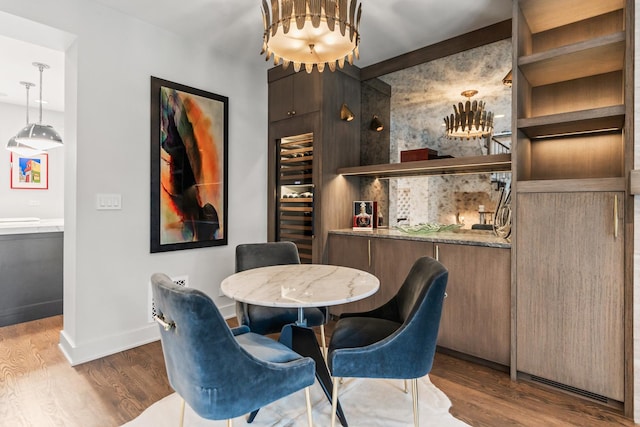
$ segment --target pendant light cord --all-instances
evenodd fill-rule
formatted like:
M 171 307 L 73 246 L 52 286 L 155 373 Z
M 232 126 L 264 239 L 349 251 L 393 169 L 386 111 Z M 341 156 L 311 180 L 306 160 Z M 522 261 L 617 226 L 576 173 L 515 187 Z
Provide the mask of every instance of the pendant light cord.
M 42 106 L 43 102 L 42 95 L 42 77 L 44 68 L 48 69 L 50 67 L 46 64 L 37 62 L 35 62 L 31 65 L 38 67 L 40 74 L 40 85 L 39 89 L 40 93 L 39 106 L 39 120 L 38 124 L 41 125 L 42 123 Z
M 20 84 L 26 87 L 26 125 L 30 124 L 29 123 L 29 92 L 30 88 L 35 86 L 35 84 L 29 82 L 21 81 Z

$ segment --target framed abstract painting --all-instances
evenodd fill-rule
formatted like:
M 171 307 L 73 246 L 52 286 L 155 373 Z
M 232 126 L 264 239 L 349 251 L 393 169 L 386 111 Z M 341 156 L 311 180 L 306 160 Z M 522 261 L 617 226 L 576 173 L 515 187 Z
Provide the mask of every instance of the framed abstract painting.
M 222 96 L 151 76 L 151 228 L 150 249 L 152 253 L 223 245 L 227 245 L 228 193 L 228 97 Z
M 15 153 L 11 153 L 10 182 L 11 189 L 48 189 L 48 155 L 44 154 L 32 156 L 23 156 Z

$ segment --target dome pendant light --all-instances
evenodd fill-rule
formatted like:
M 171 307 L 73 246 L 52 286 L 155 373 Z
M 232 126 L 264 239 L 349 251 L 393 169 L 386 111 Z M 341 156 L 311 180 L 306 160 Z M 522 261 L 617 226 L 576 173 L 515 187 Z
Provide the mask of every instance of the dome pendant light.
M 40 74 L 40 95 L 39 122 L 36 124 L 29 124 L 24 128 L 15 136 L 15 140 L 19 143 L 28 146 L 37 150 L 47 150 L 63 146 L 61 137 L 55 129 L 51 126 L 42 124 L 42 74 L 44 69 L 49 69 L 48 65 L 42 63 L 34 62 L 32 65 L 36 66 L 39 70 Z
M 17 142 L 15 136 L 7 142 L 6 149 L 15 153 L 23 157 L 29 157 L 39 155 L 43 153 L 43 150 L 38 150 L 26 145 Z M 26 124 L 29 125 L 29 91 L 31 87 L 36 85 L 33 83 L 21 81 L 20 84 L 25 86 L 26 92 Z

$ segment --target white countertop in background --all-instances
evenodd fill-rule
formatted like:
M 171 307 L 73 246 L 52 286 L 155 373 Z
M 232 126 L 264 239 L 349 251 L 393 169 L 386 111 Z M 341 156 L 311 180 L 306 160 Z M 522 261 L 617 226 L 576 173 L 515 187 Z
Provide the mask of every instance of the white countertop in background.
M 25 234 L 55 232 L 64 232 L 64 218 L 50 219 L 26 218 L 0 218 L 0 235 Z

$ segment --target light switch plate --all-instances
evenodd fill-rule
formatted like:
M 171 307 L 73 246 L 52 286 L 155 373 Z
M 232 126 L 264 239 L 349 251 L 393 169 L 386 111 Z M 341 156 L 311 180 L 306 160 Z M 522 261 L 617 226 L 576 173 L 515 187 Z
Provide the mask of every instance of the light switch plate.
M 122 209 L 121 194 L 96 194 L 96 210 L 118 210 Z

